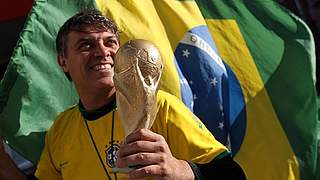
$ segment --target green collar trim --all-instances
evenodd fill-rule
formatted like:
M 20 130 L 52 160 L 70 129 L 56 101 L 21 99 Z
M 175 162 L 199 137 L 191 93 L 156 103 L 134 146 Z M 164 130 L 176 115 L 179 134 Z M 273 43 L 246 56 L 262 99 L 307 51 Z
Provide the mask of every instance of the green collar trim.
M 90 121 L 95 120 L 103 116 L 116 109 L 116 102 L 115 97 L 111 102 L 101 107 L 96 110 L 92 111 L 87 111 L 83 105 L 80 99 L 79 103 L 79 110 L 82 115 L 85 119 Z
M 225 150 L 225 151 L 221 153 L 213 159 L 215 160 L 219 160 L 225 157 L 229 156 L 230 158 L 231 154 L 228 150 Z

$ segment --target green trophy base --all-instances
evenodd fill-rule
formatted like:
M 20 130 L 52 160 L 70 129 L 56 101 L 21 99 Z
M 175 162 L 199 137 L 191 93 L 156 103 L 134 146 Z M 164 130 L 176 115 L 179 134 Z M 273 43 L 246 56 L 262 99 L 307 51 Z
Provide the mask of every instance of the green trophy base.
M 129 165 L 129 166 L 124 168 L 120 168 L 116 167 L 112 168 L 112 172 L 119 173 L 128 173 L 133 170 L 136 169 L 143 167 L 145 166 L 141 165 Z

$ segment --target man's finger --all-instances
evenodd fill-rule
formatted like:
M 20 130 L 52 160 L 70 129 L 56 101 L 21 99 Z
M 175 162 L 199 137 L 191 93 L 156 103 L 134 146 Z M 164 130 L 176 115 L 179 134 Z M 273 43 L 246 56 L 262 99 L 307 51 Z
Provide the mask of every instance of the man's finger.
M 126 137 L 126 144 L 136 141 L 141 140 L 152 141 L 154 142 L 159 140 L 163 137 L 161 136 L 160 135 L 155 133 L 150 130 L 146 129 L 140 129 L 130 134 Z
M 164 157 L 163 153 L 152 153 L 142 152 L 140 153 L 134 154 L 120 158 L 116 161 L 119 161 L 120 164 L 118 164 L 124 166 L 137 165 L 144 165 L 159 164 L 164 162 L 165 160 L 165 155 Z
M 121 145 L 117 155 L 119 156 L 117 157 L 122 157 L 141 152 L 157 152 L 160 148 L 161 150 L 159 143 L 155 142 L 140 140 L 139 141 L 135 141 L 128 144 L 125 144 Z
M 151 165 L 130 171 L 129 174 L 128 173 L 130 179 L 138 179 L 140 178 L 153 176 L 164 177 L 167 173 L 164 169 L 157 165 Z

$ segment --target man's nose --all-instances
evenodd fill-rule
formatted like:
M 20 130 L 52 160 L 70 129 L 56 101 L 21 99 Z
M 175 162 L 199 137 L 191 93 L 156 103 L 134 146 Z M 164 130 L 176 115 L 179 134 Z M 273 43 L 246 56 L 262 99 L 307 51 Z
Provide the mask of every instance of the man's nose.
M 102 44 L 98 44 L 100 45 L 97 45 L 95 52 L 95 56 L 98 58 L 105 58 L 111 55 L 111 53 L 110 48 L 109 48 Z

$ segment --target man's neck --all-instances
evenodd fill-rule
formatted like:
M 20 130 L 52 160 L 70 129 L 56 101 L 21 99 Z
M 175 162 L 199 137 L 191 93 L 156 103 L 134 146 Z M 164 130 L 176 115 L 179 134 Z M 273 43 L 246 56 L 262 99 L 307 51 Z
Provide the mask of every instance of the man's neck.
M 115 97 L 115 88 L 114 88 L 111 90 L 106 92 L 105 90 L 103 94 L 99 94 L 95 93 L 93 96 L 93 93 L 85 95 L 79 95 L 80 97 L 80 99 L 84 107 L 87 111 L 92 111 L 96 110 L 105 105 L 111 102 Z

